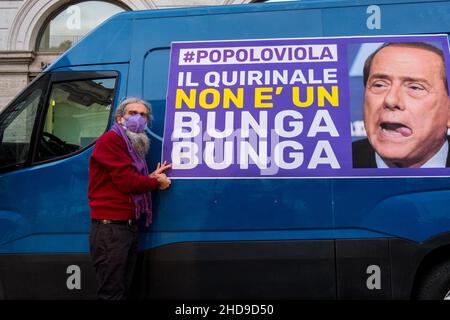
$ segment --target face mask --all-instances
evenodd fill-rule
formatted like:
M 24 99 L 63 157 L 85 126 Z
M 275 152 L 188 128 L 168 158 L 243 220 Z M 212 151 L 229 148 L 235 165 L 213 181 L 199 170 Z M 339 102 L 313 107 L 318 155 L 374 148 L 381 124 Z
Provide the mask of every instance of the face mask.
M 124 123 L 126 128 L 130 131 L 136 133 L 142 133 L 145 129 L 147 126 L 147 122 L 145 118 L 138 114 L 130 116 L 127 119 L 124 118 Z

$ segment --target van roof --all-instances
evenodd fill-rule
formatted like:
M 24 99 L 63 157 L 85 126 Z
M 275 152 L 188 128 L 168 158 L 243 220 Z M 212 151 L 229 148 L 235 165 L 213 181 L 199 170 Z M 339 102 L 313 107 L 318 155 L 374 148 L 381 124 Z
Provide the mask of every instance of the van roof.
M 311 8 L 338 7 L 342 7 L 360 5 L 369 5 L 373 4 L 373 0 L 310 0 L 296 1 L 282 0 L 279 2 L 265 2 L 242 4 L 229 5 L 209 6 L 187 7 L 150 10 L 130 11 L 120 13 L 114 16 L 118 18 L 119 16 L 134 19 L 171 17 L 178 16 L 188 16 L 194 15 L 217 14 L 236 13 L 245 12 L 259 12 L 270 11 L 289 10 Z M 426 2 L 437 1 L 435 0 L 378 0 L 376 4 L 390 4 L 403 3 Z

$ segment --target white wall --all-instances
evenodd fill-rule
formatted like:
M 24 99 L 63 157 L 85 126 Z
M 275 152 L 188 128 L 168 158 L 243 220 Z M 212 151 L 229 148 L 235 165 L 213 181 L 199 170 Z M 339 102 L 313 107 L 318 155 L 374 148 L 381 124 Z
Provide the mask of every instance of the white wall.
M 16 16 L 17 12 L 23 1 L 23 0 L 18 1 L 0 1 L 0 50 L 7 50 L 7 40 L 9 31 L 15 16 Z

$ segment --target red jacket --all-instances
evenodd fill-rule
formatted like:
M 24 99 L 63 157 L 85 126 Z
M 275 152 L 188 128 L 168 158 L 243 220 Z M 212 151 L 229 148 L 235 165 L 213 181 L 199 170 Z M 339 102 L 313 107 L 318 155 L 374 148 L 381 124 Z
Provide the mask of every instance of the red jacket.
M 132 164 L 132 160 L 127 150 L 126 144 L 122 137 L 112 131 L 108 131 L 97 140 L 93 150 L 89 165 L 89 185 L 88 196 L 92 219 L 101 219 L 124 220 L 133 218 L 135 207 L 130 194 L 137 194 L 156 189 L 158 185 L 157 179 L 142 175 L 136 172 Z

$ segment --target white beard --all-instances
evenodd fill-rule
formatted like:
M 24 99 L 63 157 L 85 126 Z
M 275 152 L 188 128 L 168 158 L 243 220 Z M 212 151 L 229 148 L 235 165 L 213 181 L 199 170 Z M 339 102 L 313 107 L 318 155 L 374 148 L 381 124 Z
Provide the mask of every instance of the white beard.
M 121 122 L 122 126 L 123 127 L 128 138 L 129 138 L 132 145 L 134 149 L 141 158 L 144 159 L 149 150 L 150 146 L 150 140 L 146 134 L 145 132 L 140 133 L 136 133 L 129 130 L 125 127 L 125 122 L 123 118 Z
M 125 129 L 126 134 L 130 140 L 131 143 L 133 147 L 139 156 L 144 159 L 149 150 L 150 146 L 150 141 L 148 137 L 145 132 L 140 133 L 136 133 L 132 132 L 127 129 Z

